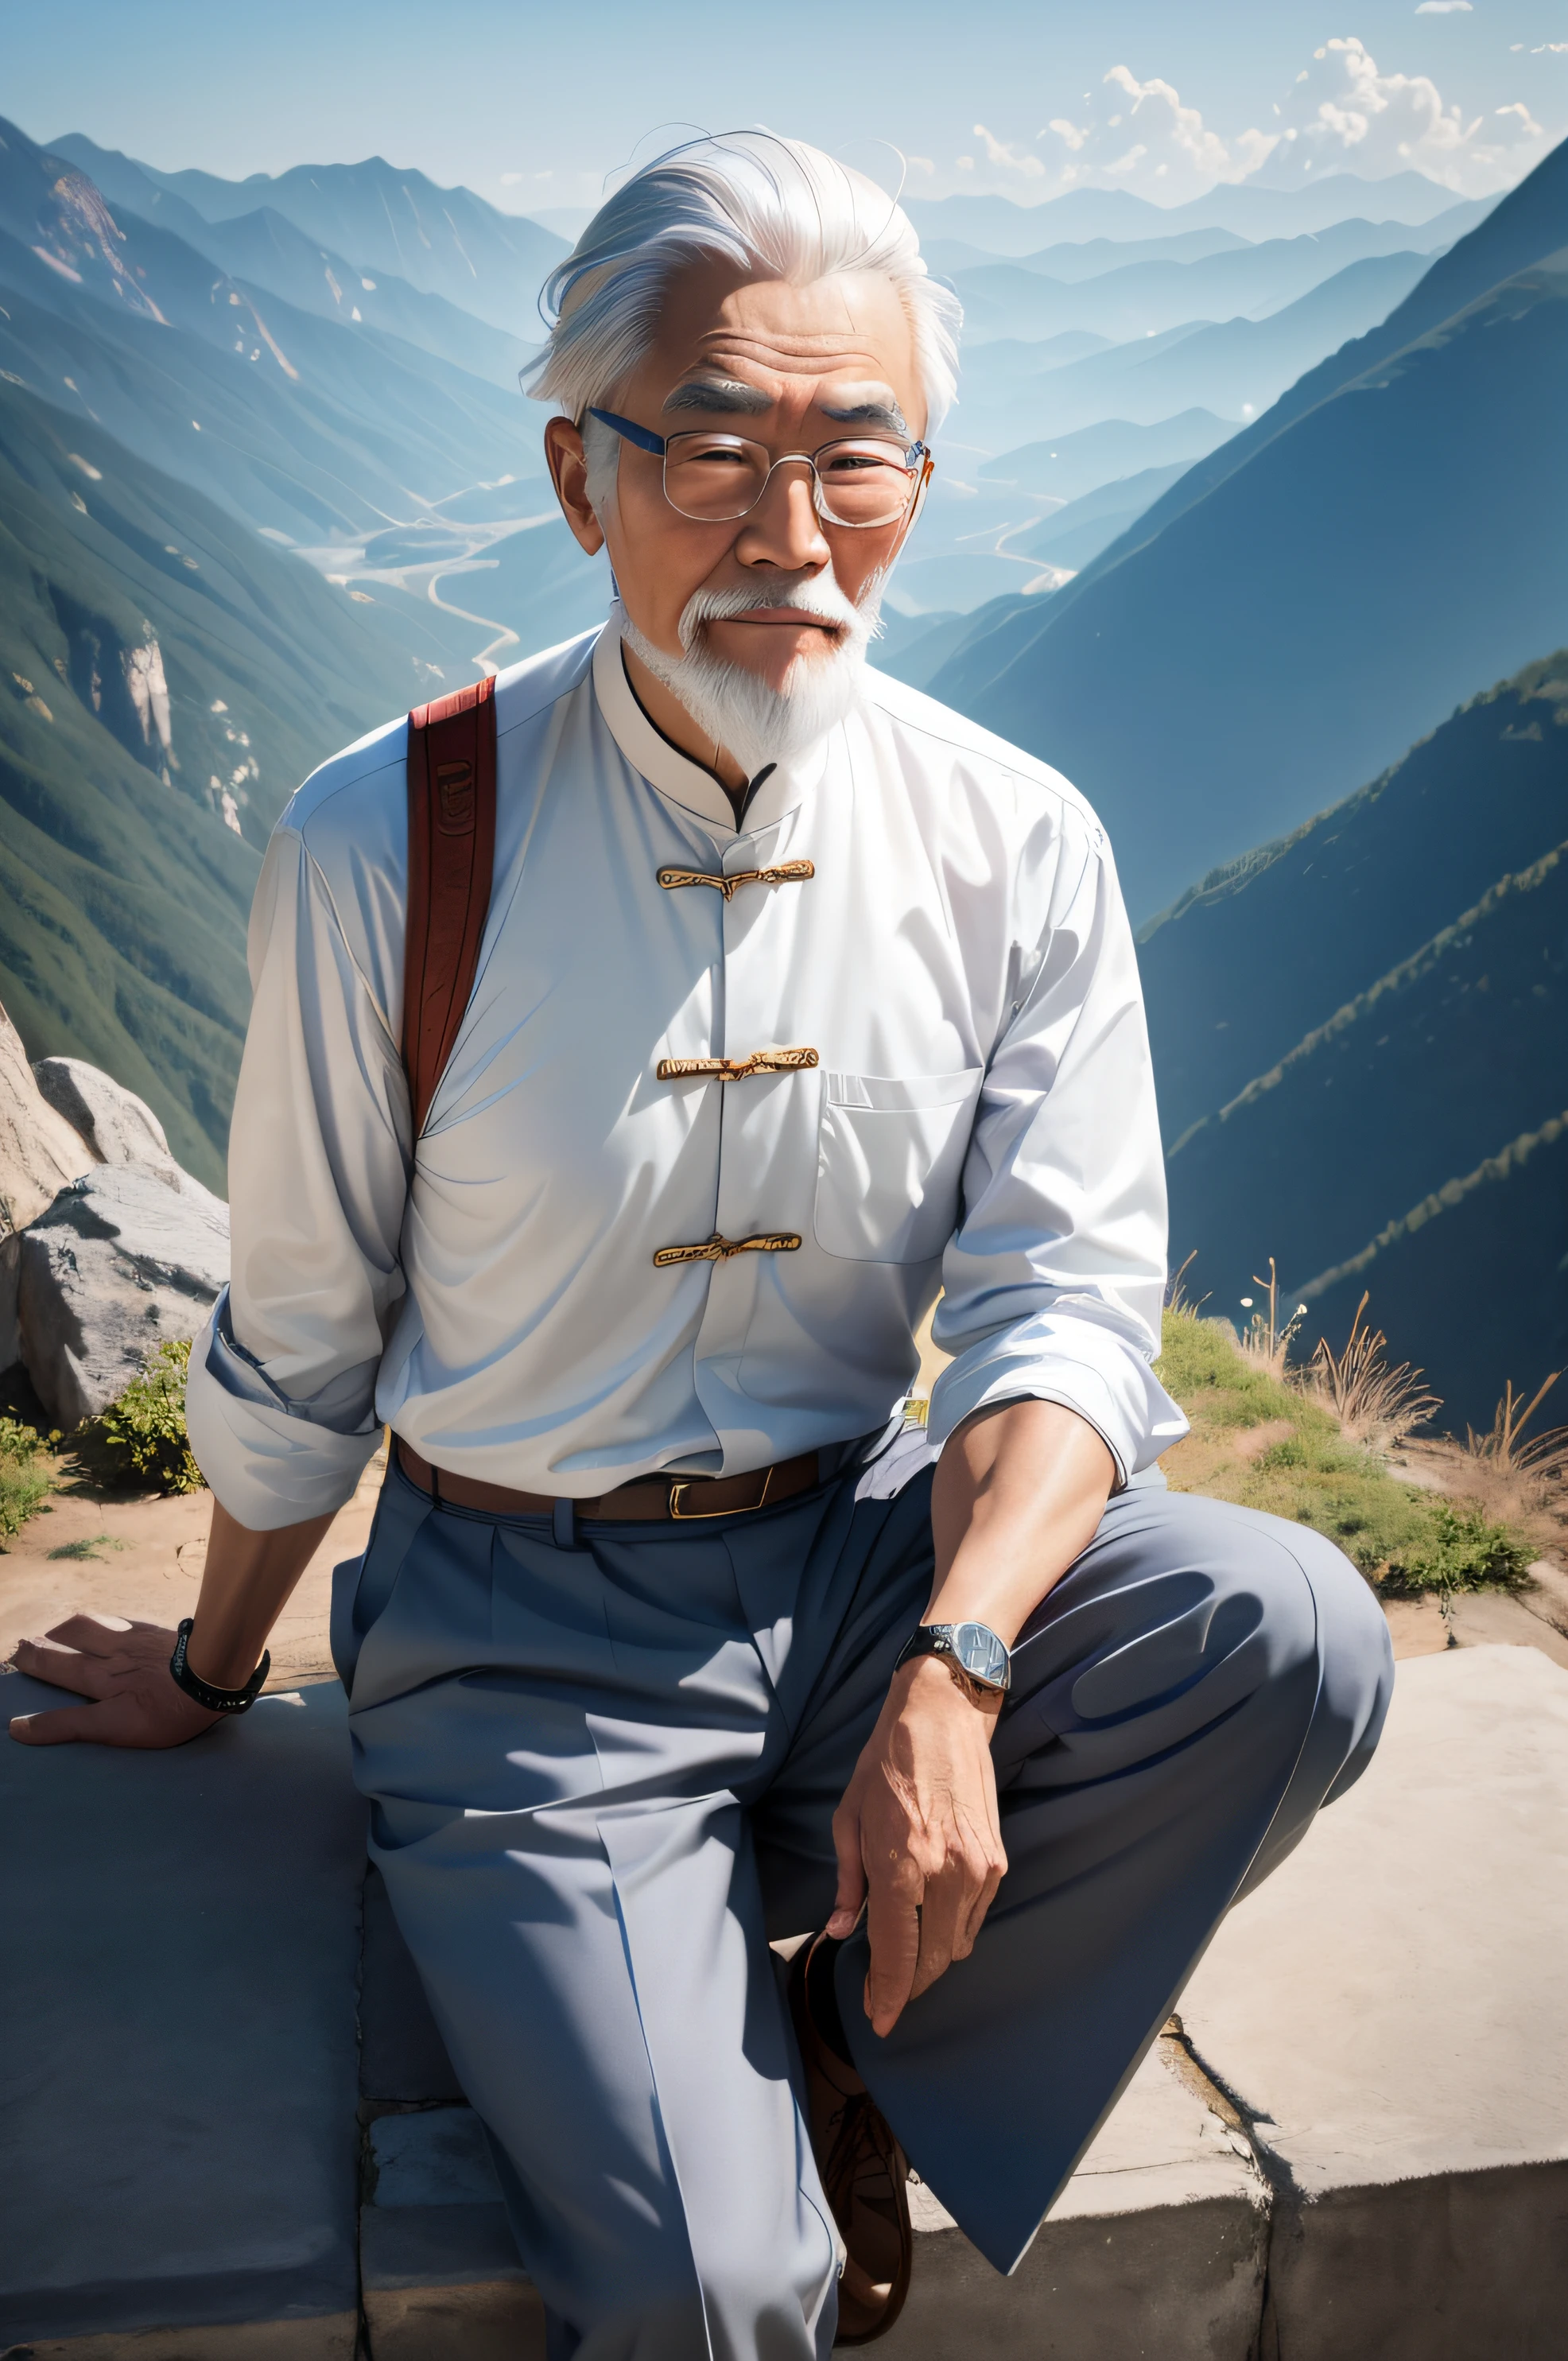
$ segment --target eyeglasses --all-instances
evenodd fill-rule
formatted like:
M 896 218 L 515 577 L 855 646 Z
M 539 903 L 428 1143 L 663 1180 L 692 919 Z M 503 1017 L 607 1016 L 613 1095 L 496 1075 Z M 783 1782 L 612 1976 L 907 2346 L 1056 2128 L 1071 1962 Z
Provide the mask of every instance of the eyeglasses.
M 774 460 L 763 444 L 732 434 L 701 430 L 682 431 L 666 438 L 609 411 L 591 407 L 588 413 L 638 448 L 662 458 L 664 496 L 678 513 L 698 522 L 739 521 L 757 506 L 775 468 L 797 463 L 812 469 L 814 507 L 823 521 L 856 529 L 888 525 L 907 515 L 925 486 L 934 463 L 923 442 L 907 445 L 894 438 L 869 435 L 834 440 L 812 453 L 788 453 Z

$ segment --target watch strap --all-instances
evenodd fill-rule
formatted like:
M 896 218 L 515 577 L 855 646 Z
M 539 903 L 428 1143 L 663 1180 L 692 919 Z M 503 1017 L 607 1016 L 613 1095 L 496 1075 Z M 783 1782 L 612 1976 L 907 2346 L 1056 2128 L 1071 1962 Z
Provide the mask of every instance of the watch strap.
M 179 1687 L 207 1711 L 231 1716 L 247 1711 L 262 1688 L 270 1669 L 270 1653 L 264 1651 L 260 1661 L 246 1684 L 240 1688 L 223 1688 L 204 1681 L 188 1665 L 187 1652 L 194 1620 L 189 1616 L 179 1623 L 175 1648 L 170 1663 L 170 1672 Z
M 927 1654 L 942 1660 L 956 1681 L 973 1697 L 982 1701 L 1004 1696 L 1010 1686 L 1011 1652 L 989 1626 L 977 1626 L 992 1643 L 1003 1667 L 1001 1679 L 991 1679 L 971 1670 L 963 1661 L 955 1644 L 954 1634 L 964 1626 L 945 1623 L 918 1625 L 901 1650 L 894 1665 L 894 1672 L 909 1662 Z

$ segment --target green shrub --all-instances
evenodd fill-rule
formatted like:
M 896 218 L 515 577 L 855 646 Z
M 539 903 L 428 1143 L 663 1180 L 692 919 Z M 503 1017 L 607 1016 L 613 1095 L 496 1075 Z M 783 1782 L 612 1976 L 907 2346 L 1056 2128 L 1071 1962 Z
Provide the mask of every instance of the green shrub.
M 1447 1602 L 1458 1590 L 1523 1587 L 1531 1553 L 1519 1538 L 1473 1507 L 1454 1506 L 1402 1482 L 1366 1444 L 1346 1435 L 1332 1412 L 1297 1384 L 1282 1382 L 1245 1358 L 1229 1328 L 1180 1309 L 1165 1313 L 1159 1376 L 1191 1421 L 1192 1435 L 1164 1456 L 1172 1488 L 1207 1494 L 1306 1524 L 1335 1542 L 1385 1596 L 1436 1592 Z M 1259 1428 L 1274 1430 L 1257 1449 L 1250 1447 L 1249 1434 Z
M 0 1418 L 0 1539 L 12 1539 L 46 1498 L 52 1485 L 52 1472 L 49 1465 L 49 1444 L 37 1430 L 7 1416 Z
M 1479 1507 L 1438 1502 L 1433 1512 L 1434 1536 L 1426 1547 L 1413 1554 L 1409 1563 L 1391 1565 L 1386 1587 L 1408 1592 L 1436 1591 L 1445 1595 L 1485 1588 L 1519 1589 L 1528 1586 L 1530 1550 L 1504 1527 L 1490 1521 Z
M 189 1448 L 185 1417 L 185 1389 L 191 1346 L 188 1340 L 166 1339 L 148 1356 L 141 1375 L 132 1380 L 119 1399 L 95 1422 L 96 1438 L 113 1470 L 122 1477 L 152 1483 L 164 1493 L 188 1494 L 203 1488 L 204 1481 Z

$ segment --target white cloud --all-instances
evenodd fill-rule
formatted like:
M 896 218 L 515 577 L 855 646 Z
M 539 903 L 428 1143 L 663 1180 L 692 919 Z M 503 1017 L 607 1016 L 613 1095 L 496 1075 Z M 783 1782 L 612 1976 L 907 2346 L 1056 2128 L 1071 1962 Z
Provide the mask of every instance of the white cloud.
M 1439 16 L 1458 13 L 1473 13 L 1473 0 L 1420 0 L 1415 11 L 1416 16 Z
M 905 159 L 907 165 L 912 170 L 917 170 L 927 177 L 934 175 L 936 169 L 934 159 L 922 156 L 910 154 Z
M 1039 157 L 1026 150 L 1016 151 L 998 139 L 981 123 L 972 126 L 974 136 L 983 142 L 991 165 L 1005 170 L 1016 172 L 1025 178 L 1043 178 L 1046 167 Z
M 519 185 L 523 181 L 525 175 L 521 171 L 510 170 L 499 174 L 500 186 L 507 187 Z
M 1447 104 L 1429 76 L 1382 72 L 1360 38 L 1346 38 L 1325 41 L 1271 112 L 1270 127 L 1222 135 L 1165 79 L 1139 80 L 1124 62 L 1114 65 L 1072 115 L 1057 114 L 1030 139 L 1003 137 L 981 123 L 972 127 L 984 153 L 956 158 L 957 172 L 1030 202 L 1080 187 L 1127 188 L 1169 206 L 1205 192 L 1218 181 L 1290 187 L 1342 170 L 1373 180 L 1412 168 L 1464 196 L 1481 196 L 1511 186 L 1539 159 L 1552 137 L 1521 101 L 1466 117 L 1458 104 Z M 1424 14 L 1450 13 L 1454 0 L 1431 0 Z
M 1121 62 L 1103 77 L 1101 108 L 1091 100 L 1085 121 L 1057 115 L 1039 133 L 1053 193 L 1077 186 L 1126 186 L 1171 204 L 1201 192 L 1219 180 L 1239 180 L 1256 168 L 1270 148 L 1265 135 L 1250 130 L 1227 142 L 1205 126 L 1200 110 L 1183 103 L 1176 87 L 1159 77 L 1141 82 Z
M 1326 41 L 1294 83 L 1283 116 L 1284 128 L 1268 159 L 1264 179 L 1271 185 L 1298 185 L 1311 176 L 1344 170 L 1372 180 L 1411 168 L 1466 196 L 1480 196 L 1513 184 L 1541 154 L 1546 135 L 1521 104 L 1496 110 L 1489 125 L 1482 113 L 1466 121 L 1458 104 L 1446 105 L 1429 76 L 1384 75 L 1359 38 L 1348 38 Z

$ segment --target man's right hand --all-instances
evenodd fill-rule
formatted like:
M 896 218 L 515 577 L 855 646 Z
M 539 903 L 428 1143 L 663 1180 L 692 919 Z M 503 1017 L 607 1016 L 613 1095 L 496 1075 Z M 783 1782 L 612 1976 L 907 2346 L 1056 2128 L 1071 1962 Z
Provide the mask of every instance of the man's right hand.
M 201 1707 L 177 1686 L 169 1668 L 178 1634 L 156 1624 L 82 1614 L 69 1617 L 40 1640 L 20 1642 L 16 1653 L 16 1666 L 25 1674 L 92 1700 L 81 1706 L 45 1710 L 14 1718 L 9 1722 L 10 1737 L 23 1744 L 44 1745 L 80 1741 L 148 1750 L 177 1746 L 198 1736 L 224 1718 Z

